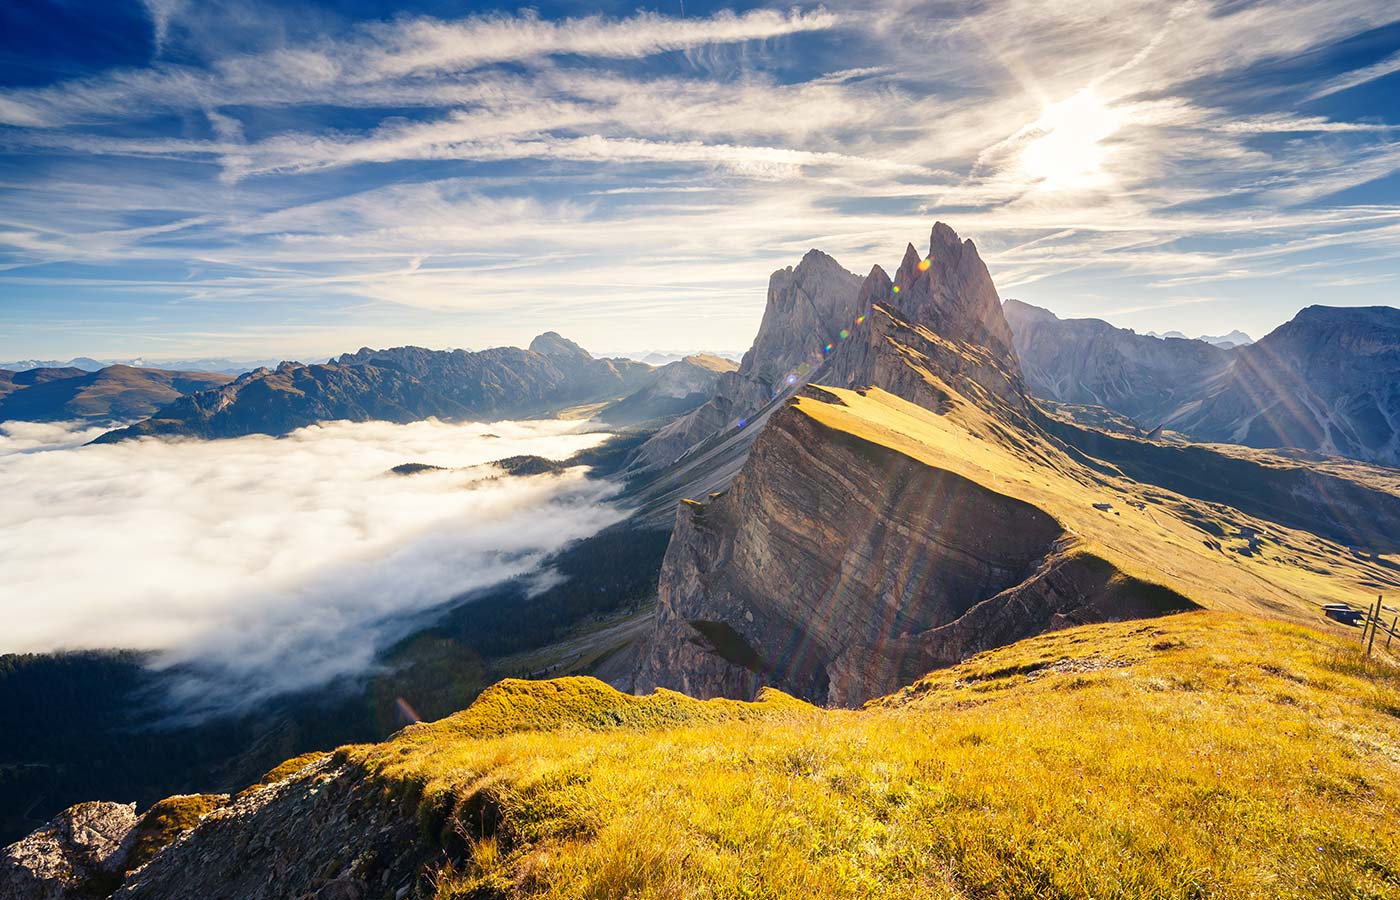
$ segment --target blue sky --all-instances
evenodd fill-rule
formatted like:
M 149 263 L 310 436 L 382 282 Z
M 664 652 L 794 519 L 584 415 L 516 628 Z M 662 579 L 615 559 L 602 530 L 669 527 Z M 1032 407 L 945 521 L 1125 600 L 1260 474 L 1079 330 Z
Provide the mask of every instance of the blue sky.
M 493 346 L 554 328 L 597 350 L 745 348 L 757 326 L 768 274 L 818 246 L 856 272 L 891 264 L 939 218 L 978 242 L 1002 293 L 1072 316 L 1095 315 L 1138 330 L 1265 333 L 1307 304 L 1395 304 L 1400 257 L 1400 5 L 1388 0 L 975 0 L 877 0 L 772 6 L 667 0 L 643 7 L 625 4 L 323 3 L 16 0 L 0 8 L 0 358 L 91 356 L 321 356 L 365 345 Z

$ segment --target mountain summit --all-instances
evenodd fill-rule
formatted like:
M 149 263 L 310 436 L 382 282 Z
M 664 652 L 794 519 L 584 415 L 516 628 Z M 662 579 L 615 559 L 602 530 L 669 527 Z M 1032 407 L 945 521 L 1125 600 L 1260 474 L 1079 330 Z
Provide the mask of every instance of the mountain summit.
M 940 224 L 926 258 L 909 248 L 893 279 L 876 266 L 859 289 L 861 316 L 804 389 L 770 416 L 729 489 L 681 504 L 660 579 L 658 616 L 638 667 L 635 688 L 666 687 L 699 696 L 749 698 L 766 685 L 823 704 L 856 705 L 894 690 L 924 672 L 1046 630 L 1200 608 L 1252 610 L 1311 622 L 1319 598 L 1340 591 L 1360 607 L 1374 578 L 1393 583 L 1383 564 L 1357 560 L 1345 545 L 1396 548 L 1390 529 L 1400 528 L 1400 498 L 1383 478 L 1365 484 L 1279 460 L 1120 440 L 1049 417 L 1029 396 L 996 291 L 973 246 Z M 1364 513 L 1344 521 L 1333 514 L 1342 495 Z

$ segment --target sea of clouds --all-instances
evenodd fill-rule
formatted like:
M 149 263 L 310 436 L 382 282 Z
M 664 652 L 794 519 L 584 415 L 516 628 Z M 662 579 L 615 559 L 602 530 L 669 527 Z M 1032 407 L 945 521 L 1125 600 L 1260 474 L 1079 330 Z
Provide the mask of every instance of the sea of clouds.
M 557 476 L 509 477 L 487 462 L 522 453 L 561 459 L 607 438 L 581 424 L 555 421 L 454 424 L 429 421 L 410 424 L 332 423 L 304 428 L 282 439 L 258 436 L 216 441 L 141 440 L 109 445 L 84 445 L 103 430 L 71 425 L 0 422 L 0 653 L 119 648 L 155 651 L 153 665 L 177 671 L 176 698 L 188 712 L 235 710 L 281 693 L 313 688 L 372 670 L 378 651 L 420 626 L 432 609 L 466 592 L 536 571 L 545 556 L 624 517 L 610 501 L 617 488 L 576 468 Z M 389 474 L 389 468 L 412 461 L 448 468 L 407 477 Z

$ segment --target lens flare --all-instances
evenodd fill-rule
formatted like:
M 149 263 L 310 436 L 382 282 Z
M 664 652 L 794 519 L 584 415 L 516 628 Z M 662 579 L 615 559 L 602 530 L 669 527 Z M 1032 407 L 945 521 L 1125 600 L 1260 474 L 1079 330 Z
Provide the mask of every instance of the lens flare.
M 892 288 L 893 293 L 897 293 L 895 294 L 899 294 L 901 289 L 899 285 L 894 285 Z
M 917 267 L 919 272 L 927 272 L 931 266 L 931 260 L 928 258 L 924 258 L 919 262 Z
M 403 719 L 411 723 L 416 723 L 422 721 L 421 717 L 407 701 L 402 697 L 397 697 L 395 702 L 398 708 L 399 713 Z
M 846 329 L 841 329 L 839 333 L 839 337 L 843 340 L 850 338 L 850 332 Z

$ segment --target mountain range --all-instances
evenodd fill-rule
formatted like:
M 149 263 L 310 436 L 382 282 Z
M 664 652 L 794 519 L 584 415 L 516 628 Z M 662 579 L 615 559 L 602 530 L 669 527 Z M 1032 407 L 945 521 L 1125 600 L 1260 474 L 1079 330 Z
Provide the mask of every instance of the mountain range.
M 100 360 L 83 356 L 65 361 L 30 359 L 0 362 L 0 370 L 21 371 L 45 368 L 77 368 L 91 373 L 113 365 L 137 368 L 151 368 L 169 371 L 193 371 L 235 375 L 260 367 L 276 367 L 278 360 L 254 359 L 237 360 L 224 357 L 214 357 L 148 360 L 143 357 Z
M 1175 330 L 1161 333 L 1150 331 L 1146 332 L 1147 336 L 1167 339 L 1192 339 L 1202 341 L 1217 346 L 1228 348 L 1250 344 L 1254 341 L 1249 335 L 1242 331 L 1235 329 L 1224 335 L 1200 335 L 1193 338 L 1189 338 L 1186 334 Z
M 154 412 L 148 419 L 101 436 L 97 442 L 106 443 L 146 436 L 224 438 L 253 434 L 283 435 L 305 426 L 329 420 L 408 422 L 433 417 L 455 421 L 537 416 L 572 406 L 621 400 L 645 390 L 615 417 L 631 421 L 683 411 L 708 397 L 713 383 L 729 365 L 712 357 L 683 360 L 658 369 L 629 359 L 596 359 L 578 345 L 551 331 L 535 338 L 527 348 L 503 347 L 474 352 L 464 350 L 436 351 L 418 347 L 364 348 L 320 364 L 282 363 L 274 369 L 255 369 L 222 386 L 181 397 Z
M 752 697 L 769 685 L 815 702 L 857 705 L 907 684 L 922 673 L 1046 629 L 1199 608 L 1259 610 L 1302 620 L 1316 615 L 1316 598 L 1341 591 L 1359 606 L 1373 579 L 1394 583 L 1384 564 L 1355 562 L 1347 546 L 1400 550 L 1400 499 L 1386 475 L 1348 479 L 1275 458 L 1107 436 L 1043 411 L 1023 374 L 1013 329 L 975 247 L 939 224 L 926 255 L 909 246 L 893 278 L 876 266 L 860 286 L 850 336 L 832 347 L 805 387 L 768 416 L 732 486 L 681 506 L 660 579 L 658 624 L 642 651 L 635 688 L 667 687 L 696 696 Z M 1060 341 L 1066 356 L 1101 358 L 1108 340 L 1219 356 L 1228 352 L 1201 342 L 1166 341 L 1075 322 L 1090 333 L 1083 345 Z M 1267 551 L 1247 536 L 1270 535 Z M 1333 542 L 1318 549 L 1316 534 Z
M 1002 301 L 975 244 L 937 223 L 925 253 L 909 244 L 897 266 L 858 277 L 818 250 L 772 276 L 759 335 L 735 371 L 698 361 L 671 377 L 594 358 L 552 333 L 523 350 L 440 355 L 414 348 L 356 353 L 319 367 L 290 364 L 173 402 L 143 433 L 274 433 L 314 414 L 415 415 L 436 402 L 479 416 L 643 392 L 636 405 L 701 396 L 692 379 L 713 375 L 709 398 L 629 451 L 624 484 L 641 523 L 667 514 L 674 523 L 656 579 L 656 596 L 584 654 L 580 632 L 525 657 L 556 675 L 599 674 L 630 695 L 593 678 L 503 679 L 454 716 L 405 728 L 382 743 L 295 755 L 250 785 L 189 785 L 221 793 L 172 797 L 141 812 L 123 802 L 80 803 L 0 854 L 0 896 L 230 897 L 815 896 L 1234 896 L 1282 885 L 1299 896 L 1360 896 L 1364 885 L 1396 886 L 1400 682 L 1391 663 L 1358 654 L 1350 629 L 1322 616 L 1326 603 L 1362 608 L 1400 588 L 1400 478 L 1394 469 L 1300 453 L 1159 439 L 1155 429 L 1099 428 L 1063 405 L 1095 404 L 1108 425 L 1129 406 L 1177 411 L 1173 424 L 1279 421 L 1286 396 L 1353 412 L 1394 376 L 1391 311 L 1310 309 L 1248 348 L 1153 338 Z M 1285 449 L 1306 432 L 1273 426 Z M 468 604 L 452 617 L 486 619 Z
M 86 420 L 98 423 L 122 422 L 145 417 L 184 395 L 217 387 L 229 381 L 229 376 L 220 373 L 159 370 L 114 365 L 90 371 L 75 367 L 55 368 L 37 368 L 20 371 L 0 369 L 0 420 L 55 421 Z
M 1239 444 L 1250 447 L 1295 449 L 1394 465 L 1400 464 L 1400 311 L 1392 307 L 1346 308 L 1311 306 L 1252 345 L 1222 348 L 1203 341 L 1162 339 L 1137 334 L 1096 319 L 1061 319 L 1043 309 L 1008 299 L 1005 308 L 1028 384 L 1035 396 L 1064 403 L 1098 405 L 1131 418 L 1144 433 L 1161 426 L 1198 441 Z

